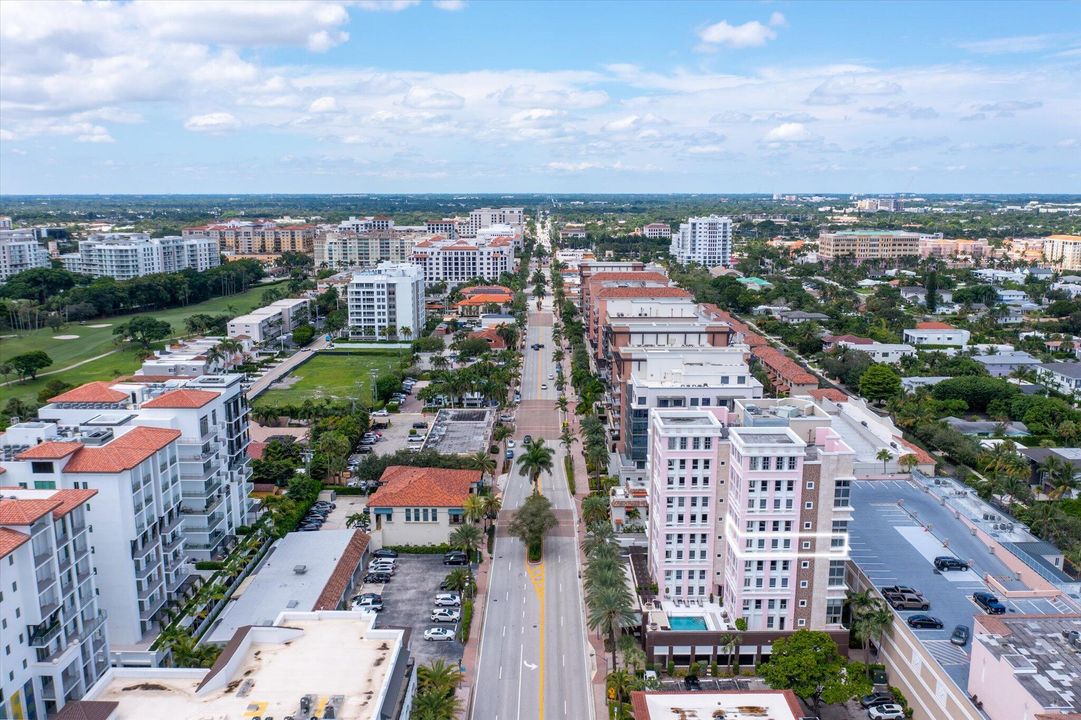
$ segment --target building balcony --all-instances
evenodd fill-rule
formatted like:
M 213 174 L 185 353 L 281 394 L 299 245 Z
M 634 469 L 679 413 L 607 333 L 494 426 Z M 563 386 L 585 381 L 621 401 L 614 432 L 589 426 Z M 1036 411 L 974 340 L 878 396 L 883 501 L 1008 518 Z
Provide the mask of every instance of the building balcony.
M 144 583 L 143 589 L 137 591 L 137 597 L 141 600 L 145 600 L 151 597 L 163 587 L 164 583 L 164 578 L 159 574 L 149 579 L 149 582 Z
M 38 579 L 37 580 L 37 587 L 40 594 L 45 592 L 45 590 L 51 586 L 56 584 L 57 578 L 51 571 Z
M 56 638 L 62 633 L 62 626 L 58 619 L 46 628 L 37 629 L 32 633 L 28 639 L 28 646 L 35 648 L 45 648 Z
M 147 604 L 144 609 L 140 610 L 139 615 L 140 619 L 145 621 L 150 620 L 164 607 L 165 601 L 164 595 L 154 599 Z

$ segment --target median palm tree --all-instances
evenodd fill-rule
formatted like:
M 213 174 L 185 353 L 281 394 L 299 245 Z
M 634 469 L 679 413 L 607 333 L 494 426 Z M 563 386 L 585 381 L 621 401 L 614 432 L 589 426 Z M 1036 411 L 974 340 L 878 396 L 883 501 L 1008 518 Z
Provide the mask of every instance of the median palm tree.
M 539 493 L 539 482 L 542 472 L 550 475 L 552 471 L 554 450 L 546 445 L 543 439 L 537 439 L 526 446 L 526 450 L 516 461 L 521 475 L 528 475 L 533 486 L 534 495 Z

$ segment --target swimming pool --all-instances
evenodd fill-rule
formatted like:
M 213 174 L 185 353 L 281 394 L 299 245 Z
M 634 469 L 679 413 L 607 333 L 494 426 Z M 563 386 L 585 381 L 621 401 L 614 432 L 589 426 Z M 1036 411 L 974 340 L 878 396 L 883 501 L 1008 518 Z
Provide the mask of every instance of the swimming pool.
M 672 631 L 704 631 L 709 629 L 704 618 L 699 616 L 677 616 L 675 617 L 669 617 L 669 624 Z

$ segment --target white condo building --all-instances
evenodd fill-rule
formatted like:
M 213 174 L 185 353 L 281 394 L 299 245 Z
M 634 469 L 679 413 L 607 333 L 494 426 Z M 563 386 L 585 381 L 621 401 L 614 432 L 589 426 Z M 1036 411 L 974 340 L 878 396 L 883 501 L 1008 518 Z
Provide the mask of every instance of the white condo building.
M 79 252 L 61 255 L 60 259 L 65 268 L 71 271 L 98 277 L 111 277 L 117 280 L 127 280 L 155 273 L 170 273 L 188 269 L 203 271 L 220 265 L 220 251 L 218 241 L 212 238 L 196 236 L 152 238 L 147 233 L 110 233 L 92 235 L 86 240 L 79 242 Z
M 0 283 L 5 282 L 9 277 L 29 269 L 50 267 L 50 256 L 48 252 L 37 240 L 32 230 L 20 230 L 2 229 L 0 233 Z
M 367 334 L 373 332 L 377 335 L 398 335 L 402 328 L 408 328 L 412 337 L 418 336 L 424 327 L 425 283 L 423 271 L 419 266 L 407 263 L 382 263 L 375 269 L 354 274 L 347 291 L 348 307 L 348 323 L 355 333 Z
M 731 261 L 732 241 L 732 218 L 712 215 L 707 217 L 694 217 L 681 224 L 678 233 L 672 235 L 670 253 L 677 261 L 683 264 L 694 262 L 707 267 L 723 266 L 728 267 Z
M 91 552 L 88 511 L 97 491 L 90 489 L 20 489 L 5 486 L 0 504 L 0 642 L 4 649 L 0 661 L 0 717 L 42 720 L 54 716 L 68 701 L 80 698 L 109 669 L 109 648 L 104 612 L 99 606 L 99 587 L 95 557 Z M 4 485 L 11 485 L 10 478 L 4 478 Z M 49 481 L 36 482 L 44 487 Z
M 277 301 L 245 315 L 237 316 L 227 323 L 227 336 L 236 339 L 247 339 L 256 344 L 266 343 L 293 332 L 297 326 L 308 322 L 310 318 L 311 302 L 305 298 L 292 298 Z
M 503 272 L 513 272 L 515 266 L 513 238 L 501 236 L 490 239 L 452 240 L 436 236 L 414 245 L 412 261 L 423 269 L 425 284 L 430 285 L 444 282 L 451 287 L 478 278 L 490 281 L 498 280 Z
M 505 207 L 503 208 L 479 208 L 471 211 L 468 220 L 460 224 L 458 230 L 459 235 L 463 237 L 475 237 L 479 230 L 495 225 L 523 226 L 524 222 L 524 208 L 515 208 Z

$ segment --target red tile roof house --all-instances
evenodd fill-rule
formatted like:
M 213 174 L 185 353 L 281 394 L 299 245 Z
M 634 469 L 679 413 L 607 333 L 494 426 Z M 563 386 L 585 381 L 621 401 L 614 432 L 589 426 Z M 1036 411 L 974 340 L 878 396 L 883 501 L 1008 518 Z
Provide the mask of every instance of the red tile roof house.
M 374 521 L 371 534 L 373 547 L 404 545 L 430 545 L 446 543 L 455 527 L 465 522 L 464 511 L 465 499 L 475 492 L 481 480 L 481 472 L 473 470 L 457 470 L 423 467 L 389 466 L 380 477 L 383 484 L 369 499 L 368 506 Z
M 800 395 L 807 395 L 813 390 L 818 389 L 818 381 L 816 377 L 782 352 L 774 348 L 766 346 L 760 346 L 753 349 L 752 353 L 765 371 L 778 396 L 785 395 L 795 396 Z
M 493 350 L 503 350 L 507 348 L 505 341 L 499 334 L 497 328 L 487 328 L 470 333 L 469 338 L 477 338 L 485 340 Z

